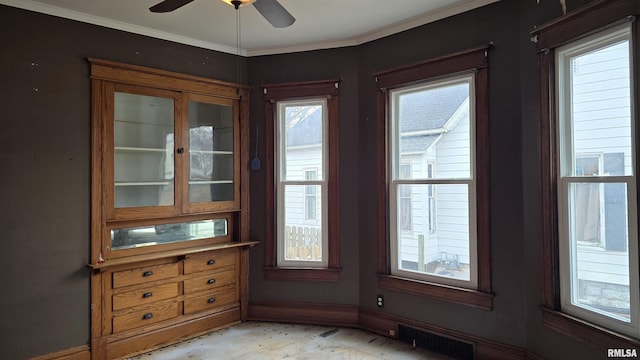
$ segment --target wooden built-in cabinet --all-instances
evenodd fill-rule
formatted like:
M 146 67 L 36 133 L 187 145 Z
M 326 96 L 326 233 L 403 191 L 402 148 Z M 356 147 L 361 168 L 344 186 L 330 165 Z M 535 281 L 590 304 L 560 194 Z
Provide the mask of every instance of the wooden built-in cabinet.
M 248 249 L 256 243 L 248 240 L 248 109 L 248 87 L 204 78 L 90 58 L 92 85 L 92 262 L 92 359 L 123 358 L 236 323 L 246 318 L 248 297 Z

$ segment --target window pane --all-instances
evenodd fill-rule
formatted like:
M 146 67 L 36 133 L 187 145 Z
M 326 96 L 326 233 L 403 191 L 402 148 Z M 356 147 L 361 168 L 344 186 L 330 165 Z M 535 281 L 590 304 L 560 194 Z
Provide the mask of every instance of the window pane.
M 196 101 L 189 101 L 188 113 L 189 127 L 189 201 L 193 203 L 217 201 L 231 201 L 234 197 L 233 174 L 234 176 L 233 137 L 233 110 L 231 106 L 207 103 Z
M 438 178 L 471 178 L 470 153 L 470 107 L 469 103 L 470 87 L 468 82 L 454 84 L 435 87 L 424 87 L 401 92 L 394 97 L 397 128 L 397 134 L 399 162 L 411 161 L 414 167 L 410 175 L 415 179 Z M 437 164 L 437 172 L 433 171 L 427 167 L 427 161 Z M 402 174 L 398 174 L 398 179 L 410 179 Z
M 282 149 L 281 166 L 282 173 L 281 180 L 286 181 L 305 180 L 305 173 L 304 168 L 322 168 L 323 160 L 323 106 L 317 103 L 312 105 L 298 106 L 288 105 L 284 107 L 284 119 L 281 119 L 281 127 L 280 132 L 282 137 L 281 142 Z M 322 172 L 316 172 L 316 179 L 322 179 L 324 175 Z
M 571 241 L 572 303 L 599 313 L 626 321 L 630 320 L 629 262 L 627 224 L 627 191 L 625 183 L 571 183 L 569 187 L 570 237 Z
M 402 211 L 401 204 L 398 213 L 398 269 L 470 281 L 470 257 L 468 185 L 464 184 L 445 185 L 441 184 L 410 185 L 401 184 L 398 190 L 398 203 L 402 200 L 400 196 L 401 188 L 409 188 L 406 192 L 410 193 L 410 202 L 411 210 L 408 214 Z M 408 220 L 413 226 L 411 232 L 403 231 L 401 224 Z M 410 215 L 410 219 L 403 218 Z
M 305 192 L 309 186 L 313 186 L 317 197 L 313 199 L 320 199 L 322 189 L 320 185 L 285 185 L 284 196 L 284 226 L 281 230 L 284 241 L 284 259 L 288 261 L 322 261 L 321 208 L 321 201 L 315 200 L 311 203 Z M 312 220 L 307 218 L 310 211 L 314 212 Z
M 571 117 L 572 121 L 571 130 L 575 176 L 612 175 L 629 175 L 633 173 L 631 163 L 631 111 L 629 55 L 629 41 L 624 41 L 576 56 L 570 57 L 569 69 L 570 77 Z M 587 164 L 581 157 L 595 153 L 608 154 L 615 153 L 622 154 L 612 169 L 595 165 L 592 160 Z
M 114 204 L 116 208 L 170 205 L 174 205 L 174 108 L 173 99 L 118 92 L 114 93 L 114 114 L 115 118 L 114 127 L 114 173 L 115 183 Z

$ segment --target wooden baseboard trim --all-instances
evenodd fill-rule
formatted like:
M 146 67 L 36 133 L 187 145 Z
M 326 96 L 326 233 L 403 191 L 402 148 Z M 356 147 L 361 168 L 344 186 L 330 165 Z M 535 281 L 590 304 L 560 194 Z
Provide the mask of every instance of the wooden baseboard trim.
M 355 327 L 389 337 L 395 338 L 398 333 L 398 325 L 404 325 L 474 345 L 476 359 L 510 360 L 539 359 L 539 357 L 534 357 L 522 348 L 498 342 L 410 319 L 352 305 L 300 303 L 292 302 L 270 302 L 266 303 L 249 303 L 249 320 L 311 324 Z
M 266 302 L 262 303 L 249 303 L 248 310 L 248 320 L 338 326 L 358 328 L 393 338 L 397 337 L 399 325 L 409 326 L 420 330 L 472 344 L 475 350 L 475 359 L 480 360 L 486 359 L 497 360 L 542 360 L 543 358 L 522 348 L 498 342 L 441 327 L 367 308 L 360 308 L 354 305 L 336 304 L 322 304 L 295 302 Z M 90 346 L 83 346 L 34 358 L 31 360 L 90 360 Z M 202 333 L 204 324 L 200 324 L 193 329 L 192 334 Z M 162 336 L 162 340 L 156 343 L 155 349 L 161 344 L 166 345 L 166 339 Z M 122 356 L 118 350 L 109 354 Z M 239 314 L 233 313 L 232 318 L 237 319 Z M 231 319 L 225 319 L 220 323 L 228 323 Z M 215 331 L 211 327 L 206 332 Z
M 91 358 L 90 348 L 88 345 L 84 345 L 60 351 L 53 353 L 43 355 L 32 358 L 31 360 L 90 360 Z
M 473 345 L 475 349 L 475 358 L 479 360 L 485 359 L 498 360 L 521 360 L 527 358 L 527 353 L 525 349 L 456 331 L 414 320 L 384 313 L 380 311 L 364 308 L 360 308 L 359 315 L 360 328 L 391 337 L 396 337 L 398 325 L 404 325 L 434 334 L 461 341 Z M 390 331 L 394 331 L 394 335 L 390 336 Z
M 249 303 L 248 316 L 248 320 L 260 321 L 283 322 L 352 327 L 358 327 L 358 306 L 353 305 L 331 304 L 322 304 L 291 302 L 266 302 L 264 303 Z

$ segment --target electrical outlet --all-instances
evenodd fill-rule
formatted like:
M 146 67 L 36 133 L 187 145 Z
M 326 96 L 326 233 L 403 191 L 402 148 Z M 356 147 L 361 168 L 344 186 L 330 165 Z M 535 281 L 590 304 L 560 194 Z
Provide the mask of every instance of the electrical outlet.
M 377 301 L 377 307 L 379 308 L 383 308 L 384 306 L 384 300 L 383 295 L 379 294 L 378 293 L 376 303 Z

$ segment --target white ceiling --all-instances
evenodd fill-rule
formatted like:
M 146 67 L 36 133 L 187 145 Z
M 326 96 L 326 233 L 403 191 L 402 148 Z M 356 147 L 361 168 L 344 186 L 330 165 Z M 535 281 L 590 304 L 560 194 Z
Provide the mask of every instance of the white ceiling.
M 239 11 L 241 34 L 240 39 L 241 55 L 252 56 L 357 45 L 495 2 L 500 0 L 278 0 L 297 20 L 288 28 L 273 28 L 257 11 L 253 6 L 242 6 Z M 152 13 L 147 9 L 162 0 L 0 0 L 0 4 L 12 6 L 126 31 L 233 54 L 237 53 L 236 13 L 233 7 L 218 0 L 196 0 L 170 13 Z

